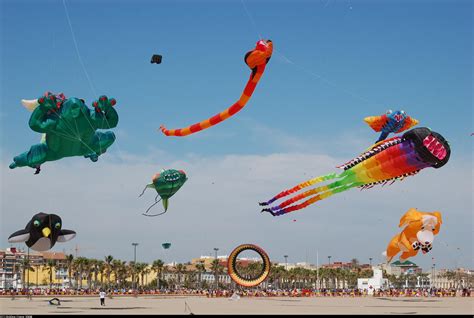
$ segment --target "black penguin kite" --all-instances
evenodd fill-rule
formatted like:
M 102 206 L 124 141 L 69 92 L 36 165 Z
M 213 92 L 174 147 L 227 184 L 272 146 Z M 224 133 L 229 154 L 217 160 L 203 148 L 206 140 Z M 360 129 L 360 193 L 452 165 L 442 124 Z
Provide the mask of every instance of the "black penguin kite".
M 10 243 L 14 243 L 25 242 L 28 247 L 35 251 L 46 251 L 52 248 L 56 242 L 65 242 L 71 240 L 76 236 L 76 232 L 71 230 L 62 229 L 62 220 L 58 215 L 54 214 L 38 213 L 29 221 L 24 230 L 20 230 L 15 232 L 9 236 L 8 241 Z

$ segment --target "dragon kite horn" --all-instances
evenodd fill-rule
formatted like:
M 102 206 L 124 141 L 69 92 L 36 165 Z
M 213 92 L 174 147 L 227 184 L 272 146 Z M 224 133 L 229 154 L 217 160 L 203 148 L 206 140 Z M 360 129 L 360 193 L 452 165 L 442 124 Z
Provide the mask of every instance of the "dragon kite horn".
M 36 108 L 39 104 L 37 100 L 37 99 L 30 100 L 22 99 L 21 102 L 24 107 L 31 112 Z

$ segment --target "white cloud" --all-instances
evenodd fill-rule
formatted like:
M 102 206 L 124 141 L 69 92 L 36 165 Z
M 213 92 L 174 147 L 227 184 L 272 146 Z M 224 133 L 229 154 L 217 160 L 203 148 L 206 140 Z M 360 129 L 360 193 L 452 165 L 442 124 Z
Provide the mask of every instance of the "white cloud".
M 212 254 L 214 246 L 220 248 L 219 253 L 228 254 L 238 244 L 249 242 L 261 245 L 275 261 L 282 261 L 285 254 L 289 254 L 289 261 L 314 261 L 318 250 L 321 264 L 329 254 L 335 260 L 349 260 L 355 257 L 364 263 L 371 257 L 378 261 L 387 243 L 396 232 L 400 216 L 412 206 L 424 211 L 440 210 L 443 214 L 444 222 L 430 255 L 417 256 L 414 261 L 427 267 L 431 265 L 431 256 L 435 257 L 437 266 L 454 267 L 456 262 L 472 268 L 472 180 L 465 177 L 473 166 L 459 158 L 454 158 L 442 169 L 426 169 L 416 176 L 383 188 L 379 187 L 362 191 L 355 189 L 339 194 L 299 211 L 278 217 L 260 213 L 259 201 L 267 200 L 279 192 L 315 176 L 338 171 L 334 166 L 348 160 L 324 155 L 297 153 L 285 153 L 266 155 L 231 155 L 216 157 L 189 156 L 186 160 L 178 160 L 169 155 L 164 165 L 155 165 L 157 154 L 164 155 L 162 151 L 156 150 L 151 155 L 139 157 L 121 152 L 119 159 L 109 152 L 94 163 L 82 158 L 69 158 L 45 164 L 40 175 L 33 175 L 34 170 L 29 168 L 7 169 L 8 163 L 2 163 L 1 238 L 4 246 L 8 246 L 7 239 L 9 234 L 23 227 L 33 214 L 41 211 L 59 214 L 63 219 L 64 227 L 78 231 L 77 237 L 71 242 L 57 244 L 53 249 L 72 253 L 75 246 L 90 248 L 79 253 L 89 257 L 101 258 L 109 254 L 125 260 L 133 259 L 132 242 L 140 242 L 137 254 L 138 260 L 151 262 L 155 258 L 164 258 L 161 243 L 168 241 L 172 243 L 168 258 L 183 262 L 197 256 Z M 138 197 L 146 183 L 150 183 L 152 175 L 164 168 L 184 169 L 190 179 L 170 201 L 168 213 L 152 219 L 141 215 L 153 201 L 156 193 L 149 189 L 142 198 Z M 162 205 L 157 205 L 154 211 L 160 211 Z

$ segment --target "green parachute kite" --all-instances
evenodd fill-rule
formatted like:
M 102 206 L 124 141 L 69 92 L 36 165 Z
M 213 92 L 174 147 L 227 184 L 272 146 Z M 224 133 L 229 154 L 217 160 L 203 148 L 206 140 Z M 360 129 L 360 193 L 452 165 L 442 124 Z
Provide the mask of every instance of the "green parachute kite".
M 143 195 L 147 188 L 152 188 L 156 190 L 157 194 L 155 198 L 155 202 L 149 207 L 143 215 L 148 216 L 157 216 L 166 213 L 168 208 L 168 199 L 174 195 L 183 185 L 187 180 L 187 176 L 183 170 L 168 169 L 170 170 L 163 170 L 159 173 L 155 174 L 152 179 L 152 183 L 146 185 L 143 191 L 139 197 Z M 164 208 L 164 212 L 158 214 L 152 215 L 147 214 L 150 209 L 161 200 Z M 157 198 L 160 197 L 160 200 Z
M 22 100 L 23 105 L 32 112 L 29 122 L 29 126 L 32 130 L 43 134 L 40 144 L 32 145 L 30 150 L 15 157 L 9 167 L 13 168 L 28 166 L 36 169 L 35 175 L 39 173 L 41 164 L 61 159 L 65 157 L 82 156 L 89 158 L 94 162 L 112 145 L 116 137 L 112 131 L 101 132 L 95 131 L 99 129 L 108 129 L 116 127 L 118 123 L 118 115 L 113 106 L 117 103 L 115 99 L 102 96 L 98 100 L 93 102 L 94 109 L 89 109 L 85 104 L 84 100 L 77 98 L 67 98 L 62 94 L 55 94 L 47 92 L 41 97 L 34 100 Z

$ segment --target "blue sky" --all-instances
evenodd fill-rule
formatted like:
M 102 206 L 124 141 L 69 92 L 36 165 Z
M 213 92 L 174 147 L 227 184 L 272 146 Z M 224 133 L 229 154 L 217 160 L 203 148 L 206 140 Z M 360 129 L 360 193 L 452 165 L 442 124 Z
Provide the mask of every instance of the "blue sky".
M 473 105 L 472 100 L 472 2 L 468 1 L 141 1 L 65 1 L 85 70 L 79 61 L 62 0 L 36 1 L 3 1 L 1 5 L 1 78 L 2 240 L 4 247 L 9 233 L 22 227 L 36 209 L 51 209 L 77 223 L 100 210 L 104 219 L 130 223 L 129 235 L 145 242 L 150 240 L 140 226 L 154 232 L 153 240 L 176 241 L 175 257 L 182 262 L 192 255 L 205 254 L 217 245 L 227 254 L 245 238 L 253 238 L 282 261 L 286 251 L 296 245 L 295 259 L 303 260 L 317 249 L 341 259 L 377 257 L 396 231 L 399 217 L 415 204 L 423 211 L 441 210 L 448 218 L 438 240 L 447 242 L 445 248 L 432 249 L 441 264 L 455 266 L 449 243 L 463 248 L 459 261 L 472 268 L 472 179 L 465 177 L 472 168 Z M 364 116 L 383 114 L 388 109 L 402 109 L 448 139 L 452 148 L 452 160 L 439 171 L 432 169 L 388 189 L 350 192 L 284 218 L 270 218 L 259 215 L 257 203 L 314 175 L 337 171 L 333 166 L 348 161 L 379 137 L 363 121 Z M 20 100 L 37 98 L 46 90 L 84 98 L 88 104 L 102 94 L 115 97 L 120 118 L 115 145 L 95 165 L 80 157 L 44 164 L 41 176 L 34 176 L 29 168 L 7 170 L 11 158 L 27 149 L 40 139 L 28 126 L 29 113 L 20 105 Z M 207 118 L 225 109 L 239 97 L 250 73 L 242 58 L 261 36 L 274 42 L 275 52 L 251 100 L 241 112 L 218 126 L 185 138 L 166 137 L 155 130 L 163 123 L 169 128 L 180 128 Z M 189 181 L 170 203 L 177 208 L 160 219 L 143 219 L 135 209 L 147 208 L 145 202 L 135 196 L 160 168 L 188 168 Z M 79 244 L 98 246 L 88 255 L 102 258 L 108 247 L 104 241 L 114 241 L 114 231 L 89 227 L 73 242 L 54 247 L 59 250 Z M 326 227 L 332 222 L 330 216 L 349 218 L 339 226 L 348 236 L 340 233 L 332 239 L 339 244 L 340 256 L 323 246 L 324 238 L 336 235 Z M 382 241 L 373 244 L 371 237 L 361 237 L 357 248 L 344 250 L 346 240 L 363 231 L 380 214 L 384 218 L 369 231 Z M 212 233 L 216 227 L 237 233 L 233 238 L 212 237 L 200 242 L 193 236 L 202 231 Z M 122 237 L 112 250 L 118 258 L 129 259 L 132 248 L 122 248 L 130 239 Z M 78 197 L 87 196 L 92 205 L 71 207 L 62 199 L 72 193 Z M 237 196 L 233 209 L 243 200 L 243 212 L 224 209 Z M 151 54 L 163 54 L 162 65 L 150 64 Z M 109 200 L 96 199 L 96 188 L 110 195 Z M 415 262 L 428 266 L 431 257 L 416 256 Z M 362 224 L 359 232 L 353 225 L 354 214 Z M 39 200 L 26 203 L 25 194 Z M 202 184 L 195 178 L 208 178 L 210 182 Z M 200 223 L 199 230 L 184 225 Z M 114 201 L 128 199 L 112 209 Z M 228 221 L 241 213 L 230 228 Z M 298 225 L 287 223 L 292 218 L 298 218 Z M 316 226 L 323 227 L 316 235 L 312 230 Z M 53 201 L 47 191 L 58 194 Z M 179 238 L 184 227 L 187 238 Z M 221 181 L 218 192 L 212 186 Z M 201 210 L 200 204 L 207 204 L 210 208 Z M 239 191 L 254 190 L 245 196 Z

